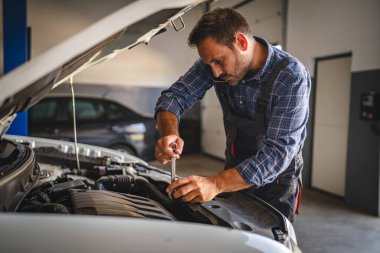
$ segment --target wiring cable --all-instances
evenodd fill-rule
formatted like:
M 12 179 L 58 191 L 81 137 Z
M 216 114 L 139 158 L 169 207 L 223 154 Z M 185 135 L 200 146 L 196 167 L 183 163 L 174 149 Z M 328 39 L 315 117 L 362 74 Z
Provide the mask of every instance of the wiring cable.
M 77 135 L 76 118 L 76 114 L 75 99 L 75 95 L 73 85 L 73 75 L 71 75 L 70 78 L 70 84 L 72 99 L 72 103 L 73 113 L 72 111 L 73 117 L 73 122 L 74 134 L 74 138 L 75 152 L 77 164 L 78 169 L 80 172 L 80 167 L 79 156 L 78 151 L 79 151 L 77 143 Z

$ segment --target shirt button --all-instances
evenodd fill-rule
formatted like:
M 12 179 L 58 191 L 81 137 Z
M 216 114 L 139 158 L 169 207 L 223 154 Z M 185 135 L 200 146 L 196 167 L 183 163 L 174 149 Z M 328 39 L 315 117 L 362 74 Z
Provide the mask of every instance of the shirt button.
M 245 80 L 242 80 L 243 85 L 245 82 Z
M 240 100 L 240 104 L 243 104 L 242 100 L 241 102 Z

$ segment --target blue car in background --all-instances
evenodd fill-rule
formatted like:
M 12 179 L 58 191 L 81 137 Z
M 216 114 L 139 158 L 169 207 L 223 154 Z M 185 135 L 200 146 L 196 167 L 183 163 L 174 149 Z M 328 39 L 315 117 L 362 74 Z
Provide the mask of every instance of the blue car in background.
M 158 135 L 155 122 L 152 117 L 144 116 L 116 102 L 102 98 L 90 97 L 84 97 L 76 95 L 75 98 L 77 133 L 77 138 L 79 143 L 94 145 L 113 149 L 126 152 L 145 160 L 150 160 L 154 159 L 154 148 Z M 30 108 L 29 113 L 29 124 L 30 136 L 70 141 L 74 141 L 73 114 L 73 107 L 71 94 L 61 94 L 59 95 L 53 95 L 43 99 L 37 104 Z

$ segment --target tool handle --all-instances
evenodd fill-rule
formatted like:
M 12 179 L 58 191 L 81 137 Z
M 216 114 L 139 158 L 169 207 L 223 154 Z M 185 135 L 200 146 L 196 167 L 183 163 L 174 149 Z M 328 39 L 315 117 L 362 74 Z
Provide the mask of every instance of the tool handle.
M 173 142 L 168 146 L 174 151 L 175 151 L 177 147 L 177 144 L 174 142 Z

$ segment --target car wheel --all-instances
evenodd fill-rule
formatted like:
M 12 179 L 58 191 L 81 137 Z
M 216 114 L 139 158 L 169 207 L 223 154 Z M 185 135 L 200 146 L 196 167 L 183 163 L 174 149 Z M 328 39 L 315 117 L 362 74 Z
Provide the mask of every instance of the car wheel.
M 115 146 L 111 146 L 110 148 L 115 150 L 127 153 L 131 155 L 136 156 L 136 152 L 130 147 L 125 145 L 113 145 Z

